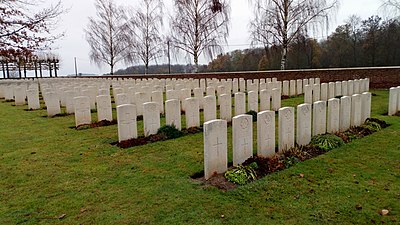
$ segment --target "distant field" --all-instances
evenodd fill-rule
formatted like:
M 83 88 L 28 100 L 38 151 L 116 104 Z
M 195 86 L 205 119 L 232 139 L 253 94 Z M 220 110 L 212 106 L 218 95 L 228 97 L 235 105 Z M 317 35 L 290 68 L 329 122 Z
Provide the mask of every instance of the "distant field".
M 225 192 L 191 179 L 190 175 L 203 170 L 203 134 L 199 133 L 172 140 L 124 149 L 109 144 L 118 140 L 117 125 L 76 131 L 68 127 L 74 126 L 74 116 L 47 118 L 45 110 L 25 111 L 28 106 L 16 107 L 2 101 L 0 105 L 0 224 L 376 224 L 400 224 L 400 117 L 390 117 L 383 115 L 387 112 L 388 90 L 371 90 L 378 95 L 372 98 L 372 117 L 381 118 L 392 125 L 388 128 L 325 154 L 231 191 Z M 282 106 L 295 106 L 303 102 L 302 97 L 283 100 Z M 385 217 L 377 212 L 383 208 L 390 211 Z M 139 133 L 142 132 L 142 122 L 138 121 Z

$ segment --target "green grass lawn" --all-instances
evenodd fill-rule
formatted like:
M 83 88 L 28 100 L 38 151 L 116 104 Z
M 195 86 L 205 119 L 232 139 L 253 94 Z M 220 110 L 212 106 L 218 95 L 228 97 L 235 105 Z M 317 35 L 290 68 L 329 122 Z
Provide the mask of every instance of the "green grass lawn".
M 325 154 L 226 193 L 212 186 L 207 186 L 189 177 L 203 169 L 203 134 L 199 133 L 172 140 L 125 149 L 120 149 L 109 144 L 118 140 L 117 125 L 77 131 L 68 127 L 74 126 L 74 116 L 46 118 L 46 110 L 26 111 L 27 106 L 16 107 L 9 103 L 0 102 L 0 224 L 371 224 L 375 223 L 400 224 L 400 118 L 381 115 L 387 112 L 388 90 L 373 90 L 377 95 L 372 98 L 372 116 L 387 121 L 391 126 L 370 136 L 357 140 Z M 281 106 L 295 106 L 303 102 L 301 97 L 284 100 Z M 377 212 L 387 208 L 390 214 L 383 216 Z

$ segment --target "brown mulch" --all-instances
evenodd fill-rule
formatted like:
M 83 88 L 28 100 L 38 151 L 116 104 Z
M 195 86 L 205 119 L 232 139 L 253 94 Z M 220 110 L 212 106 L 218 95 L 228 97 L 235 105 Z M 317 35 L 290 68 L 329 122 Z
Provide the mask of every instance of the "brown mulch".
M 107 121 L 109 120 L 101 120 L 103 121 L 96 122 L 94 123 L 81 125 L 77 127 L 74 127 L 75 129 L 80 130 L 99 127 L 109 126 L 117 124 L 117 120 Z
M 221 190 L 226 191 L 232 190 L 238 187 L 239 186 L 234 183 L 230 182 L 225 178 L 223 174 L 216 174 L 209 179 L 210 180 L 205 180 L 204 176 L 200 178 L 198 178 L 195 180 L 202 182 L 203 184 L 212 186 L 216 187 Z
M 132 139 L 120 142 L 115 142 L 111 143 L 111 145 L 115 145 L 123 149 L 138 146 L 145 145 L 151 143 L 168 140 L 168 138 L 163 134 L 154 134 L 147 137 L 141 136 L 137 138 Z M 193 128 L 183 129 L 182 128 L 183 136 L 190 134 L 194 134 L 198 133 L 203 132 L 203 128 L 201 127 L 191 127 Z

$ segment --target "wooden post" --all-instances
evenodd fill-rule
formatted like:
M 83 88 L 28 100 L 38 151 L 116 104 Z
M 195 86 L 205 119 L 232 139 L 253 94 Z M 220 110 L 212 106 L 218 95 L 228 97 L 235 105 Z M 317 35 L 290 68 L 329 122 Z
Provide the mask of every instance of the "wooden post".
M 34 61 L 34 66 L 35 74 L 35 78 L 38 78 L 37 67 L 37 63 L 35 59 Z
M 42 72 L 41 62 L 39 60 L 39 64 L 40 78 L 42 78 L 43 77 Z
M 2 61 L 1 63 L 2 65 L 3 77 L 5 80 L 6 76 L 6 71 L 5 70 L 4 61 Z
M 9 78 L 9 68 L 8 61 L 6 61 L 6 65 L 7 75 L 8 80 Z
M 22 79 L 22 75 L 20 63 L 18 62 L 17 62 L 19 74 L 19 79 Z
M 53 61 L 54 67 L 54 72 L 56 79 L 58 77 L 57 70 L 57 64 L 56 60 Z
M 26 67 L 26 63 L 25 61 L 23 66 L 24 72 L 24 78 L 27 78 L 27 72 Z
M 51 78 L 52 76 L 52 70 L 51 61 L 49 61 L 49 66 L 48 64 L 49 68 L 49 72 Z

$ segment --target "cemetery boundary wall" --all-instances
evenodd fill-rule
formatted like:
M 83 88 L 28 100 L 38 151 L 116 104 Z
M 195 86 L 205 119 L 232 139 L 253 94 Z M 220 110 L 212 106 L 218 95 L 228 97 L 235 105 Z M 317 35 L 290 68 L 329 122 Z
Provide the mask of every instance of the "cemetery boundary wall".
M 188 78 L 193 78 L 197 79 L 208 78 L 227 79 L 234 78 L 257 79 L 277 77 L 279 81 L 287 80 L 291 80 L 309 78 L 320 78 L 322 83 L 338 81 L 359 79 L 366 78 L 370 78 L 370 88 L 389 88 L 395 86 L 400 86 L 400 67 L 372 67 L 370 68 L 349 68 L 327 69 L 300 70 L 270 71 L 229 72 L 211 73 L 201 73 L 179 74 L 159 74 L 137 75 L 124 75 L 102 76 L 108 78 L 134 78 L 138 79 L 145 78 L 181 78 L 179 79 Z

